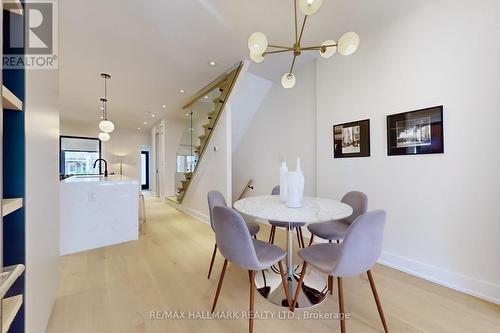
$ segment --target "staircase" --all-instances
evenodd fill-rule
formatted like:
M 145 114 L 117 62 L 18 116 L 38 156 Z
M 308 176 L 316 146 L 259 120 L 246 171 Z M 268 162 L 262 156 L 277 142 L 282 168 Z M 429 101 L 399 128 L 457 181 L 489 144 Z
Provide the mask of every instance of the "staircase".
M 190 141 L 190 161 L 186 163 L 186 169 L 178 183 L 177 193 L 176 195 L 178 203 L 182 203 L 182 201 L 189 188 L 189 184 L 196 174 L 197 167 L 202 159 L 211 137 L 217 126 L 217 123 L 223 111 L 243 64 L 239 64 L 236 68 L 232 69 L 208 85 L 195 95 L 191 99 L 182 109 L 189 110 L 186 114 L 188 118 L 188 126 L 187 131 Z M 207 103 L 211 103 L 208 112 L 200 110 L 207 108 Z

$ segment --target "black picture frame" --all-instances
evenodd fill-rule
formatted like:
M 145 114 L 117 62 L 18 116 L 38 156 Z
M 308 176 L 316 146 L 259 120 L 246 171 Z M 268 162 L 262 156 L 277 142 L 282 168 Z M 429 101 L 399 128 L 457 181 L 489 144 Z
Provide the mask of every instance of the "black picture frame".
M 333 126 L 333 152 L 334 158 L 345 158 L 366 157 L 370 157 L 370 120 L 367 119 L 340 124 L 338 124 Z M 351 138 L 347 140 L 352 143 L 346 146 L 346 129 Z
M 387 152 L 388 156 L 401 155 L 438 154 L 444 153 L 444 135 L 443 106 L 436 106 L 423 109 L 396 114 L 387 116 Z

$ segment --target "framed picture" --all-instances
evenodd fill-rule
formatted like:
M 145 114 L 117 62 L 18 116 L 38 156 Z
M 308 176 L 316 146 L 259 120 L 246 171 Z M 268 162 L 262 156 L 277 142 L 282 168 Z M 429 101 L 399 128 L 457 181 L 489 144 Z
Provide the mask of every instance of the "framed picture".
M 369 119 L 336 125 L 333 126 L 333 136 L 334 158 L 366 157 L 370 157 L 370 123 Z
M 444 153 L 443 113 L 443 106 L 438 106 L 419 110 L 391 115 L 387 116 L 387 145 L 388 155 L 407 155 Z

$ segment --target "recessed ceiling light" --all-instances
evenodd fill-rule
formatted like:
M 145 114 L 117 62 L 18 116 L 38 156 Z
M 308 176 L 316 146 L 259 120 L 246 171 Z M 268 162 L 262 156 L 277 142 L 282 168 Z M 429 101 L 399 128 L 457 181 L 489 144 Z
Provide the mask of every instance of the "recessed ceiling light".
M 208 99 L 208 95 L 207 95 L 203 98 Z
M 190 115 L 187 113 L 184 115 L 187 117 Z
M 152 114 L 151 117 L 154 118 L 157 116 L 154 114 Z
M 147 122 L 143 122 L 144 126 L 145 125 L 149 124 Z
M 180 93 L 184 93 L 185 91 L 181 89 L 180 92 Z
M 162 105 L 162 108 L 165 109 L 166 107 L 166 105 Z
M 138 130 L 140 131 L 141 129 L 139 126 Z
M 212 61 L 210 61 L 209 64 L 211 66 L 215 66 L 216 64 L 216 62 Z

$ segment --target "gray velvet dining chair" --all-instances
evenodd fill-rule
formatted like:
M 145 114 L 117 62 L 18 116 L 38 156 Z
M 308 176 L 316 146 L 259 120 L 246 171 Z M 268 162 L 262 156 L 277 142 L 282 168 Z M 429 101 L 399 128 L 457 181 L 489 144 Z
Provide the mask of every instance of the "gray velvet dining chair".
M 213 208 L 213 224 L 216 236 L 216 242 L 220 252 L 225 259 L 211 311 L 213 313 L 215 309 L 222 285 L 228 261 L 248 271 L 249 279 L 250 300 L 249 311 L 249 333 L 253 332 L 255 281 L 255 275 L 256 271 L 265 270 L 278 263 L 282 282 L 288 304 L 292 304 L 285 278 L 282 261 L 286 257 L 286 252 L 282 249 L 274 245 L 261 241 L 252 238 L 243 218 L 237 211 L 225 206 L 217 206 Z
M 225 199 L 221 192 L 217 191 L 209 191 L 207 196 L 208 200 L 209 211 L 210 217 L 210 223 L 213 230 L 215 231 L 213 223 L 213 208 L 216 206 L 227 206 Z M 258 223 L 251 221 L 246 221 L 246 224 L 251 236 L 255 238 L 260 229 L 260 227 Z M 217 249 L 217 243 L 215 243 L 214 248 L 211 259 L 208 275 L 208 279 L 210 279 L 211 274 L 216 255 Z
M 342 278 L 355 276 L 366 272 L 369 280 L 372 291 L 376 304 L 385 332 L 388 333 L 388 329 L 371 270 L 374 265 L 380 256 L 382 249 L 383 232 L 384 228 L 386 213 L 382 210 L 376 210 L 362 215 L 352 222 L 345 236 L 344 241 L 340 244 L 332 243 L 328 243 L 313 245 L 299 251 L 298 254 L 304 261 L 302 269 L 292 305 L 292 311 L 296 308 L 299 291 L 303 284 L 307 266 L 309 265 L 322 272 L 337 278 L 338 284 L 339 313 L 341 317 L 340 324 L 342 333 L 346 333 L 346 324 L 344 318 L 344 308 L 343 285 Z
M 272 221 L 268 221 L 271 226 L 271 230 L 269 238 L 269 243 L 274 244 L 275 234 L 277 228 L 285 228 L 285 229 L 289 227 L 289 225 L 296 230 L 297 238 L 300 249 L 305 247 L 302 231 L 302 227 L 306 224 L 302 222 L 293 222 L 289 224 L 289 222 Z M 278 185 L 272 189 L 271 195 L 280 195 L 280 186 Z
M 341 202 L 346 204 L 352 207 L 353 213 L 348 217 L 343 219 L 311 224 L 307 226 L 308 229 L 311 235 L 309 246 L 312 244 L 315 236 L 329 241 L 330 243 L 334 240 L 336 240 L 338 244 L 340 240 L 344 238 L 351 224 L 356 218 L 365 213 L 366 213 L 368 204 L 368 197 L 363 192 L 355 191 L 351 191 L 342 196 Z M 330 275 L 328 278 L 328 289 L 331 295 L 333 292 L 333 279 Z
M 341 202 L 346 204 L 352 207 L 353 213 L 348 217 L 338 220 L 324 222 L 311 224 L 307 226 L 308 229 L 312 235 L 310 241 L 309 245 L 311 245 L 315 236 L 330 241 L 343 239 L 352 222 L 358 217 L 363 214 L 366 213 L 368 204 L 368 197 L 362 192 L 356 191 L 352 191 L 347 193 L 342 197 Z

